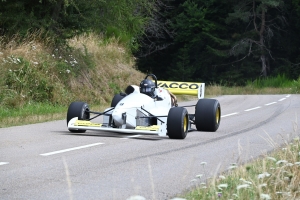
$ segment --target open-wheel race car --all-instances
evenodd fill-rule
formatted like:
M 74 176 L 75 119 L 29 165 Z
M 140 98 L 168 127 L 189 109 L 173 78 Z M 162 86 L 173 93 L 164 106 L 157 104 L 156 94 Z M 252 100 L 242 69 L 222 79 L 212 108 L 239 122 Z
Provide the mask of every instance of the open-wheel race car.
M 189 131 L 196 130 L 191 127 L 194 125 L 198 131 L 206 131 L 213 132 L 217 130 L 220 124 L 221 114 L 221 108 L 217 99 L 208 99 L 200 98 L 195 105 L 183 106 L 178 106 L 176 96 L 166 89 L 158 86 L 156 76 L 152 74 L 148 74 L 140 84 L 140 87 L 136 85 L 131 85 L 126 88 L 124 93 L 116 94 L 113 98 L 110 107 L 101 112 L 91 111 L 86 102 L 72 102 L 69 106 L 67 113 L 67 124 L 69 132 L 82 133 L 88 130 L 137 134 L 150 134 L 162 136 L 167 136 L 173 139 L 184 139 Z M 186 107 L 195 106 L 195 114 L 189 114 Z M 91 120 L 103 115 L 102 123 L 96 123 Z M 199 93 L 203 93 L 204 89 L 201 85 L 201 92 L 199 86 Z M 188 88 L 183 85 L 181 89 Z M 147 78 L 152 77 L 152 80 Z

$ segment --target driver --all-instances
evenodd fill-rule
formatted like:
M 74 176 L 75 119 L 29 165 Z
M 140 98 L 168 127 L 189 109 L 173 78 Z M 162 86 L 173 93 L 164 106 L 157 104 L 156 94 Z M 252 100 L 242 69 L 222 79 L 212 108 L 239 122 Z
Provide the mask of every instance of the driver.
M 146 79 L 144 79 L 140 84 L 140 92 L 149 96 L 152 98 L 155 98 L 155 85 L 152 80 Z

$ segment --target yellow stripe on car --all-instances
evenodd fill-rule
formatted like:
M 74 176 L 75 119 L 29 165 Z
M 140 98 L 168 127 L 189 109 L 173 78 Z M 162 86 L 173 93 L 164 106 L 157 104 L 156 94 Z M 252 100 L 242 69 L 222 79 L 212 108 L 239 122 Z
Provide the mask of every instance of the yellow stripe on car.
M 100 127 L 103 125 L 98 123 L 93 123 L 89 121 L 83 120 L 77 120 L 74 124 L 74 126 L 85 126 L 96 127 Z
M 137 130 L 143 130 L 154 131 L 158 131 L 160 127 L 161 126 L 155 125 L 151 125 L 153 126 L 138 126 L 134 129 Z

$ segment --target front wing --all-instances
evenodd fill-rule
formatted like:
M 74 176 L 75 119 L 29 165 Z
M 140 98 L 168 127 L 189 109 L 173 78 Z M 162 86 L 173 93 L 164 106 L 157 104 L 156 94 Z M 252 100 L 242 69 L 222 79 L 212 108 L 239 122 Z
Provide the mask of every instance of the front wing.
M 148 134 L 153 135 L 166 136 L 167 134 L 166 127 L 165 123 L 161 123 L 161 125 L 145 126 L 138 126 L 134 129 L 118 128 L 107 127 L 102 124 L 98 123 L 94 123 L 90 121 L 84 120 L 78 120 L 78 116 L 70 120 L 68 124 L 68 129 L 83 130 L 92 130 L 97 131 L 114 132 L 122 133 L 135 134 Z

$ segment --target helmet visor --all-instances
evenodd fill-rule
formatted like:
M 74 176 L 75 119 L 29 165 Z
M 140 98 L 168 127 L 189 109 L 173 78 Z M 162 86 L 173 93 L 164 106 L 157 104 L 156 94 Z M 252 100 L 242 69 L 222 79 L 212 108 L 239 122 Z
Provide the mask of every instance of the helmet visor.
M 142 87 L 144 88 L 140 88 L 140 92 L 145 93 L 147 93 L 152 92 L 152 88 Z

